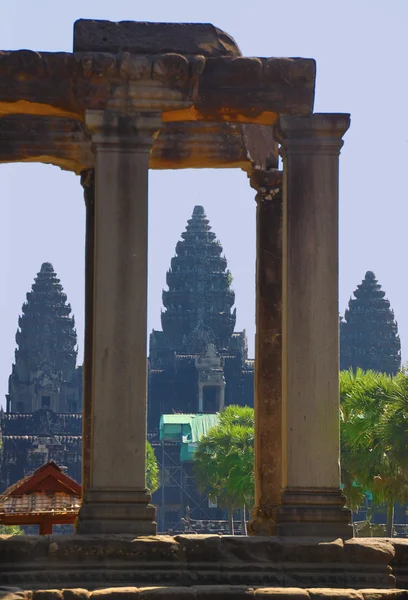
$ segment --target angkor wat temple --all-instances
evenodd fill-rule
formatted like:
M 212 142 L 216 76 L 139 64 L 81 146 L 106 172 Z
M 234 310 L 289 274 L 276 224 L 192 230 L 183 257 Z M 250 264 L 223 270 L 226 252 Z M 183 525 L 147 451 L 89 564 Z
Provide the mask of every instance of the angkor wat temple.
M 217 413 L 225 404 L 253 405 L 254 364 L 248 357 L 246 332 L 234 332 L 236 317 L 234 292 L 231 287 L 232 278 L 220 243 L 211 229 L 202 206 L 196 206 L 176 250 L 166 277 L 168 290 L 163 292 L 162 331 L 153 331 L 150 336 L 148 425 L 149 437 L 161 467 L 164 454 L 176 461 L 173 471 L 182 477 L 183 470 L 178 458 L 180 453 L 173 442 L 159 442 L 159 423 L 161 414 L 186 413 Z M 82 392 L 82 367 L 76 367 L 77 339 L 71 308 L 51 264 L 44 262 L 23 306 L 16 337 L 17 347 L 9 383 L 6 412 L 2 414 L 3 459 L 0 474 L 1 491 L 48 460 L 53 460 L 77 481 L 81 481 Z M 190 464 L 182 467 L 191 484 L 184 496 L 172 473 L 173 490 L 167 488 L 165 502 L 169 515 L 161 520 L 167 529 L 180 519 L 189 504 L 195 518 L 222 517 L 220 511 L 208 506 L 208 501 L 196 492 Z M 152 499 L 160 512 L 163 496 L 159 490 Z
M 212 231 L 202 206 L 195 206 L 192 217 L 176 246 L 176 252 L 166 276 L 168 291 L 163 291 L 162 299 L 165 309 L 161 315 L 162 331 L 153 331 L 150 336 L 148 428 L 151 432 L 158 428 L 161 414 L 178 413 L 215 413 L 225 405 L 234 404 L 253 406 L 253 361 L 248 359 L 247 337 L 244 332 L 234 332 L 236 319 L 235 294 L 231 287 L 232 277 L 228 269 L 222 246 Z

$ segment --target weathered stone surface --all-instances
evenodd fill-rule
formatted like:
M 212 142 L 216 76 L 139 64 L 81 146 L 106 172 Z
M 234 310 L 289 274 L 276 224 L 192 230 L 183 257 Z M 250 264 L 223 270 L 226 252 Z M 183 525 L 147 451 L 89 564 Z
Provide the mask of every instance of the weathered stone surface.
M 180 545 L 180 549 L 181 555 L 186 562 L 202 563 L 206 564 L 211 563 L 218 563 L 222 560 L 221 545 L 221 536 L 216 535 L 212 536 L 202 535 L 179 535 L 174 538 L 176 542 Z
M 363 596 L 364 600 L 406 600 L 408 596 L 408 592 L 405 590 L 389 589 L 391 590 L 367 589 L 362 589 L 358 592 Z
M 135 587 L 115 587 L 113 588 L 100 589 L 95 591 L 91 593 L 91 598 L 97 600 L 132 600 L 136 599 L 139 595 L 139 589 Z
M 245 565 L 252 569 L 264 568 L 265 563 L 269 565 L 278 564 L 282 563 L 284 555 L 284 549 L 285 545 L 281 539 L 274 537 L 251 537 L 229 536 L 222 536 L 221 540 L 222 556 L 223 562 L 233 562 Z
M 240 56 L 241 53 L 236 43 L 231 36 L 211 24 L 199 23 L 163 23 L 130 21 L 114 22 L 103 20 L 96 20 L 80 19 L 74 23 L 74 52 L 93 52 L 116 53 L 125 51 L 129 53 L 147 55 L 170 53 L 176 53 L 190 55 L 199 55 L 211 57 L 218 56 Z
M 396 578 L 397 586 L 399 588 L 408 589 L 408 539 L 394 539 L 383 540 L 392 544 L 395 554 L 391 562 L 391 566 Z
M 240 586 L 236 585 L 210 585 L 208 586 L 196 586 L 194 589 L 197 600 L 237 600 L 251 600 L 254 595 L 254 590 L 244 585 Z
M 101 109 L 111 106 L 131 107 L 140 110 L 161 110 L 164 122 L 209 121 L 269 124 L 275 123 L 278 113 L 310 114 L 313 109 L 316 62 L 310 59 L 268 59 L 236 57 L 198 58 L 173 53 L 141 57 L 126 54 L 78 53 L 43 53 L 21 50 L 0 53 L 0 115 L 13 114 L 29 114 L 84 119 L 85 109 Z M 272 63 L 276 69 L 269 68 Z
M 196 535 L 141 537 L 75 535 L 71 536 L 25 536 L 0 540 L 0 586 L 16 586 L 22 589 L 41 588 L 76 588 L 93 589 L 97 587 L 130 586 L 183 586 L 210 585 L 260 587 L 294 587 L 315 588 L 325 586 L 333 588 L 391 588 L 395 586 L 395 579 L 388 564 L 394 556 L 391 544 L 385 540 L 361 539 L 345 552 L 346 544 L 340 540 L 324 543 L 308 540 L 282 539 L 271 537 L 200 536 Z
M 49 543 L 47 538 L 44 536 L 4 536 L 0 541 L 0 565 L 3 564 L 17 562 L 30 562 L 34 560 L 44 558 L 47 556 Z
M 252 164 L 258 165 L 273 164 L 277 163 L 272 127 L 268 126 L 202 122 L 200 123 L 165 123 L 154 143 L 150 158 L 150 169 L 215 168 L 240 168 L 248 170 Z M 94 167 L 94 155 L 91 142 L 84 125 L 80 120 L 32 115 L 10 115 L 0 119 L 0 162 L 32 162 L 36 161 L 54 165 L 77 174 Z
M 78 589 L 67 589 L 63 590 L 63 596 L 64 600 L 86 600 L 90 597 L 90 592 L 85 589 L 81 588 L 76 588 Z
M 261 588 L 255 589 L 255 600 L 261 600 L 261 598 L 267 600 L 272 600 L 272 598 L 276 598 L 278 600 L 305 600 L 309 598 L 308 594 L 304 589 L 287 587 L 285 588 Z
M 180 546 L 171 536 L 131 537 L 124 538 L 117 536 L 106 537 L 102 536 L 51 536 L 50 557 L 54 560 L 72 562 L 80 561 L 91 562 L 103 560 L 137 561 L 142 562 L 147 561 L 160 563 L 178 561 L 180 556 Z
M 85 593 L 89 596 L 72 596 L 72 598 L 91 598 L 97 600 L 175 600 L 179 598 L 185 600 L 248 600 L 252 599 L 257 600 L 360 600 L 402 600 L 408 597 L 408 590 L 384 590 L 372 588 L 363 589 L 310 588 L 306 589 L 297 587 L 263 587 L 253 588 L 248 586 L 226 585 L 198 585 L 189 587 L 173 586 L 121 587 L 113 587 L 101 588 L 90 593 L 83 590 L 69 590 L 75 593 Z M 60 600 L 67 590 L 62 591 L 50 589 L 40 591 L 17 593 L 13 595 L 1 596 L 7 600 L 33 600 L 37 598 L 43 600 Z
M 195 597 L 195 587 L 182 587 L 178 586 L 176 587 L 151 587 L 141 588 L 139 598 L 141 600 L 167 600 L 168 597 L 171 600 L 178 600 L 178 598 L 185 600 L 193 600 Z
M 32 591 L 21 591 L 13 590 L 13 588 L 0 587 L 0 598 L 3 600 L 31 600 L 33 595 Z
M 352 564 L 389 565 L 395 555 L 394 545 L 389 542 L 380 538 L 354 538 L 344 542 L 345 559 Z
M 312 588 L 307 590 L 311 600 L 327 600 L 331 599 L 336 600 L 362 600 L 362 596 L 360 592 L 356 590 L 348 589 L 339 589 L 335 590 L 326 588 Z
M 343 563 L 344 559 L 344 544 L 342 540 L 338 539 L 331 542 L 322 542 L 312 539 L 309 540 L 300 538 L 294 538 L 293 540 L 289 538 L 284 545 L 283 550 L 283 560 L 288 563 L 318 563 L 322 564 L 333 563 Z
M 63 600 L 63 594 L 62 590 L 55 589 L 51 589 L 49 590 L 40 590 L 34 591 L 33 596 L 33 600 Z

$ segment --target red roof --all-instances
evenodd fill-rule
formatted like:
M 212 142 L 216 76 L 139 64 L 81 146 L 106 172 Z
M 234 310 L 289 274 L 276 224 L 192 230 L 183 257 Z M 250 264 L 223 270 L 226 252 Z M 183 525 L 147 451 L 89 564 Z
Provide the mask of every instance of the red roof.
M 42 466 L 31 475 L 24 478 L 8 488 L 0 497 L 0 522 L 25 524 L 31 522 L 37 522 L 37 519 L 47 517 L 52 518 L 53 523 L 64 522 L 72 522 L 78 512 L 81 500 L 81 486 L 75 481 L 64 473 L 56 463 L 52 461 Z

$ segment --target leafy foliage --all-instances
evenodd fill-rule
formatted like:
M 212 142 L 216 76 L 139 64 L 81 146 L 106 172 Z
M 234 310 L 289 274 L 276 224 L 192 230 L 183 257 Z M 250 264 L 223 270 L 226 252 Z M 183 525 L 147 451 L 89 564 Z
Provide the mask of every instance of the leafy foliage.
M 0 524 L 0 535 L 23 535 L 24 533 L 22 529 L 17 525 L 12 525 L 8 526 Z
M 194 457 L 194 470 L 196 479 L 200 489 L 207 492 L 212 500 L 217 500 L 218 504 L 233 512 L 236 508 L 253 503 L 254 477 L 254 411 L 251 407 L 229 406 L 220 413 L 220 423 L 211 429 L 199 442 Z
M 342 479 L 349 506 L 354 509 L 360 505 L 364 497 L 364 490 L 371 493 L 375 504 L 387 503 L 388 508 L 388 524 L 387 533 L 391 535 L 392 529 L 393 507 L 395 502 L 405 503 L 408 499 L 408 472 L 406 461 L 408 446 L 408 376 L 402 373 L 393 378 L 384 374 L 357 369 L 354 374 L 351 370 L 340 374 L 341 419 Z
M 146 442 L 146 486 L 152 495 L 158 488 L 159 486 L 159 469 L 153 448 L 149 442 Z

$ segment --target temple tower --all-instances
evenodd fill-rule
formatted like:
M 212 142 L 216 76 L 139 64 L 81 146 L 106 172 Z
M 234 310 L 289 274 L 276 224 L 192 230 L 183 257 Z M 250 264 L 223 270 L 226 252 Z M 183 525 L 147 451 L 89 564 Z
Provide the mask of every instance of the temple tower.
M 35 279 L 31 292 L 27 293 L 27 299 L 22 308 L 22 314 L 19 319 L 16 337 L 17 348 L 15 352 L 15 361 L 9 381 L 9 393 L 7 397 L 7 412 L 31 413 L 42 408 L 49 408 L 56 412 L 69 412 L 76 413 L 81 411 L 81 397 L 78 390 L 76 368 L 77 340 L 74 317 L 70 316 L 71 306 L 67 302 L 67 297 L 51 264 L 44 263 Z
M 394 313 L 386 296 L 373 272 L 368 271 L 362 281 L 354 292 L 354 298 L 350 298 L 344 319 L 340 323 L 340 366 L 341 370 L 355 369 L 372 370 L 394 375 L 401 369 L 401 345 Z
M 166 276 L 168 290 L 163 291 L 162 297 L 164 308 L 161 315 L 162 331 L 153 331 L 150 336 L 148 425 L 150 431 L 157 429 L 161 414 L 176 412 L 189 413 L 215 413 L 228 404 L 253 404 L 253 361 L 248 361 L 246 332 L 234 332 L 236 320 L 235 294 L 231 287 L 232 279 L 222 247 L 211 227 L 202 206 L 195 206 L 186 228 L 176 246 L 176 251 Z
M 171 266 L 165 279 L 170 290 L 163 292 L 162 298 L 165 309 L 161 317 L 166 346 L 177 351 L 202 352 L 209 342 L 214 344 L 219 351 L 227 349 L 235 326 L 236 310 L 231 311 L 235 301 L 235 295 L 231 288 L 231 275 L 227 268 L 227 259 L 222 255 L 223 249 L 211 227 L 202 206 L 195 206 L 185 231 L 180 235 L 183 239 L 176 244 L 176 255 L 171 261 Z

